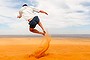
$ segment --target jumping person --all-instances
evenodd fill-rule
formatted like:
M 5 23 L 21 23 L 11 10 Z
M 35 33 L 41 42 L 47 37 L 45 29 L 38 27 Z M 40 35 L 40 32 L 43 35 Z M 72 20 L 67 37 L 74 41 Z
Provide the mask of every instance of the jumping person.
M 21 17 L 25 18 L 25 20 L 29 22 L 30 27 L 29 28 L 30 31 L 34 33 L 45 35 L 46 32 L 45 31 L 43 27 L 41 22 L 40 21 L 39 17 L 35 14 L 35 12 L 39 13 L 43 13 L 47 15 L 48 15 L 45 11 L 36 9 L 35 7 L 28 6 L 27 4 L 23 4 L 22 8 L 19 10 L 19 16 L 18 14 L 17 18 L 21 18 Z M 43 32 L 41 32 L 36 29 L 35 28 L 37 24 L 40 26 Z

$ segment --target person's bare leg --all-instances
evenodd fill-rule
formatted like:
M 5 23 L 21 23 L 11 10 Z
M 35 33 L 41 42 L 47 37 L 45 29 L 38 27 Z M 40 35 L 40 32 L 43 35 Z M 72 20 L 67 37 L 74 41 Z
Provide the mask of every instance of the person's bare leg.
M 38 24 L 42 29 L 44 33 L 46 33 L 41 22 L 38 23 Z
M 33 28 L 29 28 L 30 31 L 34 33 L 45 35 L 43 32 L 39 32 L 39 31 Z

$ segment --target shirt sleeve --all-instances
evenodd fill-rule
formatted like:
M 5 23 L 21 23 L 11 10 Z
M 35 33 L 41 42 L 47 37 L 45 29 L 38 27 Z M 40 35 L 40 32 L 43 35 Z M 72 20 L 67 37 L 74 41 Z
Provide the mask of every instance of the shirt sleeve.
M 26 8 L 23 7 L 18 11 L 23 12 L 23 10 Z

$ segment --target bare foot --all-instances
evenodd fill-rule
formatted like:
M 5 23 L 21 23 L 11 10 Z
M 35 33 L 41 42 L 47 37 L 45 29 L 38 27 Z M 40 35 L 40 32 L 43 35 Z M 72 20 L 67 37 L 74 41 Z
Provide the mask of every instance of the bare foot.
M 44 37 L 46 33 L 44 30 L 42 34 Z
M 43 33 L 46 33 L 44 30 Z
M 42 34 L 44 37 L 46 33 L 42 33 Z

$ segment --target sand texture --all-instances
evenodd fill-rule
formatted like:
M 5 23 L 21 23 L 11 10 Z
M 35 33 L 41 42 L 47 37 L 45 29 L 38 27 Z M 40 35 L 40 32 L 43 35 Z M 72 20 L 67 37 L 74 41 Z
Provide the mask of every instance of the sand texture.
M 43 39 L 44 41 L 44 38 L 42 37 L 36 37 L 38 38 L 34 37 L 24 37 L 16 38 L 12 37 L 14 38 L 0 38 L 0 60 L 90 60 L 90 38 L 56 38 L 52 37 L 51 39 L 50 46 L 45 42 L 41 45 L 40 45 Z M 46 50 L 45 54 L 41 57 L 39 58 L 31 57 L 30 55 L 38 49 L 38 47 L 42 47 L 45 46 L 49 47 L 49 49 L 45 48 L 43 49 L 47 49 Z M 46 44 L 48 45 L 43 45 Z

